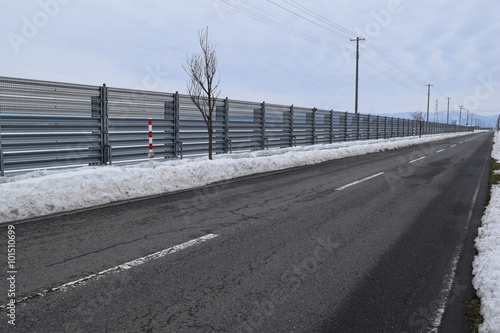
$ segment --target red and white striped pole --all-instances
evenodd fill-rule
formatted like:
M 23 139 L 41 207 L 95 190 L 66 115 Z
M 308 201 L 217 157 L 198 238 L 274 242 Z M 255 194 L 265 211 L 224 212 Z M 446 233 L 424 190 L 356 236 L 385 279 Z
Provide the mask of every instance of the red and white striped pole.
M 148 126 L 149 134 L 148 132 L 149 140 L 149 151 L 148 156 L 151 160 L 154 158 L 153 145 L 153 137 L 152 124 L 152 120 L 150 117 L 148 120 Z

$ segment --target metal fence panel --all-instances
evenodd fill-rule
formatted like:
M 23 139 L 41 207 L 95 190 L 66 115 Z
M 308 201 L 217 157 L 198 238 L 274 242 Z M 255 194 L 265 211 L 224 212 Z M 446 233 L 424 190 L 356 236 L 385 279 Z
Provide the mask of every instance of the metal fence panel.
M 262 116 L 260 115 L 262 104 L 260 103 L 233 100 L 229 100 L 228 119 L 229 124 L 228 133 L 233 152 L 253 151 L 262 149 Z
M 92 86 L 23 79 L 0 77 L 0 114 L 19 114 L 44 115 L 90 116 L 92 108 L 91 105 L 92 98 L 99 98 L 100 94 L 100 87 Z
M 3 173 L 24 172 L 41 168 L 68 167 L 87 165 L 101 164 L 101 126 L 100 119 L 87 117 L 55 116 L 21 115 L 1 115 L 0 119 L 2 132 L 1 136 L 3 159 Z
M 121 164 L 135 162 L 142 160 L 147 160 L 149 148 L 148 145 L 149 140 L 148 133 L 148 118 L 109 118 L 109 140 L 114 164 Z M 152 118 L 153 122 L 153 141 L 155 158 L 175 158 L 175 146 L 174 141 L 175 139 L 173 121 L 159 118 Z
M 188 95 L 126 89 L 23 79 L 0 77 L 0 176 L 9 175 L 41 168 L 65 168 L 86 165 L 101 165 L 135 163 L 149 158 L 148 118 L 153 120 L 153 147 L 156 160 L 187 157 L 206 156 L 208 149 L 208 134 L 205 120 Z M 283 105 L 226 99 L 216 100 L 216 109 L 213 118 L 213 152 L 217 154 L 328 143 L 351 140 L 360 140 L 419 135 L 417 121 L 385 117 Z M 468 130 L 466 126 L 462 126 L 434 123 L 424 123 L 423 134 Z

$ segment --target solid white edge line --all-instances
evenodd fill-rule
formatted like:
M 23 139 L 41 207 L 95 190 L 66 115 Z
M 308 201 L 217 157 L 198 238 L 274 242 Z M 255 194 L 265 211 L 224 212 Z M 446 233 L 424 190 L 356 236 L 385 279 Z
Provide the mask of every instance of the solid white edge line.
M 340 187 L 336 188 L 337 191 L 339 191 L 352 186 L 360 183 L 365 181 L 376 177 L 381 175 L 385 173 L 386 172 L 381 172 L 376 174 L 375 174 L 361 179 L 345 185 Z
M 458 262 L 463 250 L 463 243 L 460 243 L 457 247 L 450 266 L 448 267 L 450 270 L 449 274 L 445 278 L 445 282 L 444 287 L 442 291 L 444 291 L 445 297 L 439 300 L 438 307 L 430 314 L 435 318 L 430 318 L 433 326 L 430 331 L 432 333 L 437 333 L 441 325 L 442 318 L 444 313 L 446 309 L 446 304 L 448 300 L 449 295 L 452 288 L 458 266 Z M 470 225 L 472 220 L 472 216 L 476 205 L 479 192 L 486 165 L 489 160 L 489 156 L 485 161 L 482 169 L 474 192 L 471 201 L 471 205 L 470 205 L 467 218 L 466 231 L 470 230 Z
M 151 260 L 160 258 L 206 241 L 219 236 L 215 234 L 209 234 L 189 241 L 163 250 L 151 254 L 125 263 L 79 279 L 74 281 L 69 282 L 57 287 L 51 288 L 35 294 L 14 300 L 16 304 L 38 296 L 44 296 L 50 292 L 64 291 L 68 289 L 68 287 L 74 287 L 78 285 L 109 274 L 116 271 L 125 270 L 141 265 Z M 8 305 L 1 305 L 0 309 L 6 308 Z
M 422 156 L 422 157 L 409 161 L 409 163 L 413 163 L 426 158 L 426 156 Z

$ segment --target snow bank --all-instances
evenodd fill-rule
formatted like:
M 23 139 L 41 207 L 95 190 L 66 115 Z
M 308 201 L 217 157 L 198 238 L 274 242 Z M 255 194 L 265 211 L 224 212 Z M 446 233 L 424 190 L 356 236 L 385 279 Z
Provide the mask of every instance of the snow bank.
M 484 323 L 480 325 L 479 332 L 484 333 L 496 333 L 500 332 L 500 185 L 492 185 L 490 202 L 486 209 L 482 218 L 482 225 L 478 231 L 478 236 L 475 241 L 475 245 L 478 253 L 473 262 L 473 284 L 481 301 L 481 313 L 484 318 Z M 493 147 L 492 157 L 500 161 L 500 139 L 498 133 L 495 136 L 495 143 Z
M 86 167 L 76 169 L 60 171 L 41 170 L 18 176 L 0 178 L 0 222 L 6 222 L 96 206 L 113 202 L 153 195 L 197 187 L 220 181 L 248 175 L 319 163 L 330 160 L 399 148 L 456 136 L 466 135 L 471 133 L 457 133 L 426 136 L 422 138 L 400 138 L 381 140 L 360 141 L 261 151 L 248 153 L 217 155 L 213 161 L 202 158 L 154 162 L 152 167 L 148 162 L 136 165 L 124 166 Z

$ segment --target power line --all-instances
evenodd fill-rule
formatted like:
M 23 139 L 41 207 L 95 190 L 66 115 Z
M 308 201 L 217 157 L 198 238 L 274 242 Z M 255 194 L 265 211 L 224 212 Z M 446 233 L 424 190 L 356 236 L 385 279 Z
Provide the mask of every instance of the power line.
M 300 28 L 289 24 L 291 23 L 275 18 L 269 17 L 269 14 L 249 4 L 244 4 L 246 7 L 243 6 L 243 3 L 232 3 L 227 0 L 211 0 L 221 5 L 239 12 L 242 14 L 252 18 L 268 25 L 278 28 L 295 36 L 321 46 L 343 53 L 349 51 L 349 49 L 340 47 L 340 46 L 334 43 L 327 41 L 309 33 L 305 32 Z M 256 10 L 265 13 L 260 15 Z
M 342 47 L 336 44 L 306 32 L 301 28 L 292 25 L 287 21 L 282 20 L 271 14 L 247 3 L 236 3 L 229 0 L 213 0 L 214 2 L 234 10 L 268 25 L 275 27 L 307 41 L 330 49 L 342 53 L 352 53 L 351 48 Z M 306 21 L 343 37 L 357 36 L 357 34 L 339 25 L 309 9 L 293 0 L 280 0 L 294 8 L 290 9 L 272 0 L 267 0 L 272 4 Z M 369 57 L 394 74 L 396 78 L 402 78 L 419 86 L 426 83 L 416 78 L 404 70 L 381 52 L 371 42 L 365 41 L 368 48 L 363 48 L 364 52 Z M 416 86 L 413 89 L 394 78 L 390 78 L 392 75 L 384 71 L 381 72 L 395 82 L 409 89 L 417 91 Z M 324 22 L 327 26 L 318 23 L 318 21 Z M 445 96 L 445 95 L 436 90 L 439 95 Z M 307 17 L 314 17 L 316 21 Z
M 315 21 L 309 19 L 290 9 L 278 4 L 271 0 L 267 1 L 305 20 L 334 33 L 345 37 L 349 36 L 358 36 L 357 34 L 327 19 L 293 0 L 281 0 L 284 2 L 299 10 L 303 13 L 313 17 L 316 19 L 328 24 L 341 32 L 336 31 L 319 24 Z M 374 45 L 367 41 L 366 44 L 375 54 L 370 54 L 373 58 L 387 68 L 403 78 L 419 85 L 426 83 L 414 77 L 397 65 L 376 48 Z M 379 56 L 382 60 L 377 59 Z
M 322 25 L 318 24 L 317 22 L 307 18 L 306 17 L 295 12 L 283 6 L 278 4 L 271 0 L 268 0 L 268 2 L 269 2 L 280 8 L 301 18 L 311 23 L 327 30 L 334 33 L 339 35 L 343 37 L 347 37 L 337 31 L 331 29 Z
M 296 1 L 292 0 L 282 0 L 285 2 L 305 13 L 331 26 L 336 29 L 340 30 L 342 32 L 348 36 L 345 37 L 357 37 L 356 33 L 345 28 L 320 15 L 302 5 L 298 4 Z
M 387 57 L 383 54 L 372 44 L 368 41 L 366 43 L 368 47 L 374 51 L 382 58 L 392 67 L 404 77 L 409 80 L 419 84 L 425 84 L 425 82 L 418 79 L 411 75 L 405 71 L 400 67 L 393 62 Z
M 369 49 L 362 47 L 363 52 L 360 57 L 365 60 L 369 64 L 373 66 L 372 68 L 376 69 L 380 74 L 388 78 L 395 83 L 409 90 L 419 93 L 423 93 L 420 88 L 421 84 L 417 84 L 412 80 L 400 80 L 403 79 L 407 79 L 403 76 L 391 66 L 372 53 L 373 51 Z

